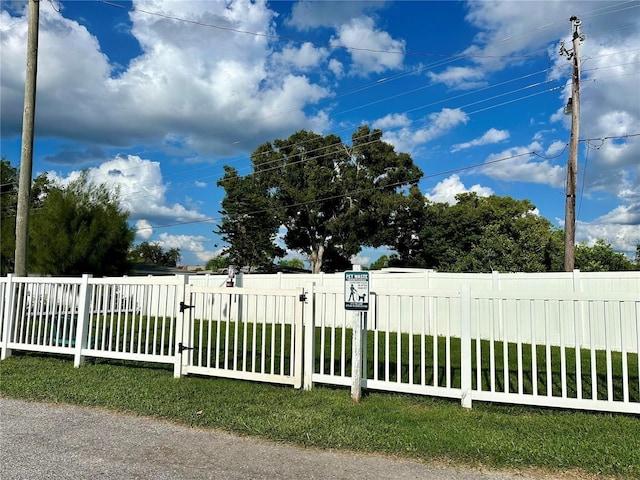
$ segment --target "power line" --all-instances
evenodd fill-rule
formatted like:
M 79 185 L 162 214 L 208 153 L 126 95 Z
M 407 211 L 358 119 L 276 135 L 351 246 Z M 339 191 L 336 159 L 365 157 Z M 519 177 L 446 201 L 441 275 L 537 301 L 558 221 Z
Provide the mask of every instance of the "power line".
M 544 69 L 539 71 L 499 83 L 499 84 L 488 86 L 473 92 L 469 92 L 459 95 L 420 106 L 398 113 L 403 114 L 412 112 L 449 101 L 453 99 L 459 98 L 483 91 L 515 81 L 548 71 L 548 69 Z M 470 112 L 466 112 L 467 116 L 483 112 L 488 110 L 534 97 L 546 93 L 558 90 L 564 87 L 564 85 L 557 85 L 541 91 L 492 105 Z M 521 91 L 544 85 L 550 82 L 538 82 L 523 87 L 480 100 L 462 105 L 454 108 L 462 109 L 508 95 Z M 613 78 L 611 77 L 599 77 L 594 79 L 589 79 L 589 81 L 595 81 L 601 78 Z M 420 120 L 414 120 L 409 123 L 414 123 Z M 311 154 L 314 150 L 306 152 Z M 299 146 L 305 143 L 295 144 Z M 251 168 L 247 166 L 245 169 Z
M 466 113 L 468 115 L 472 115 L 483 112 L 509 104 L 561 89 L 564 86 L 556 86 L 524 96 L 523 96 Z M 516 92 L 545 84 L 542 82 L 530 85 L 485 99 L 463 105 L 455 108 L 462 109 Z M 293 164 L 316 160 L 334 154 L 330 152 L 317 156 L 310 156 L 293 163 Z M 422 108 L 447 101 L 447 99 L 427 105 L 409 110 L 405 112 L 401 112 L 401 114 L 408 113 L 416 110 Z M 305 151 L 307 155 L 318 151 L 325 150 L 327 146 L 323 146 L 316 149 Z M 540 71 L 501 83 L 500 85 L 544 71 Z M 214 178 L 219 178 L 217 173 L 204 177 L 200 176 L 199 179 Z M 137 192 L 132 192 L 126 197 L 127 199 L 148 197 L 150 195 L 145 195 L 141 197 L 134 197 L 131 195 Z M 267 162 L 261 165 L 262 167 L 267 166 L 273 162 L 278 163 L 281 159 L 277 159 L 271 162 Z M 299 142 L 291 147 L 299 147 L 307 142 Z M 266 172 L 280 167 L 262 169 L 261 172 Z M 471 93 L 466 93 L 451 98 L 460 98 Z M 238 170 L 238 174 L 243 170 L 247 170 L 252 167 L 249 166 L 242 169 Z M 342 142 L 340 145 L 347 148 L 350 146 Z M 182 184 L 192 184 L 191 180 L 188 182 L 182 182 Z M 364 142 L 362 146 L 367 146 L 370 142 Z M 355 137 L 357 141 L 364 137 Z M 486 87 L 480 90 L 485 90 L 492 87 Z M 410 123 L 414 123 L 420 120 L 414 120 Z M 592 79 L 594 82 L 599 79 Z M 133 167 L 134 169 L 140 167 Z
M 487 90 L 532 77 L 536 75 L 543 74 L 549 69 L 544 69 L 526 74 L 472 91 L 467 92 L 458 95 L 433 102 L 400 112 L 398 114 L 405 114 L 409 113 L 447 102 L 448 101 L 461 98 L 482 92 Z M 521 90 L 530 88 L 544 84 L 544 82 L 539 82 L 519 89 L 509 91 L 497 96 L 491 97 L 486 99 L 456 107 L 461 109 L 481 102 L 485 102 L 498 97 L 515 93 Z M 336 114 L 343 113 L 368 106 L 375 102 L 367 104 L 344 111 Z M 133 167 L 123 170 L 123 172 L 133 171 L 141 167 Z M 177 172 L 166 178 L 175 177 L 183 172 Z M 296 146 L 299 147 L 306 143 L 306 141 L 297 143 Z M 383 101 L 397 97 L 397 95 L 380 100 Z M 234 159 L 237 161 L 241 159 L 248 159 L 249 157 L 244 156 L 241 158 Z M 214 177 L 214 175 L 206 177 L 198 177 L 198 179 Z M 109 174 L 103 174 L 102 177 L 109 178 Z M 316 150 L 310 150 L 305 153 L 312 153 Z M 184 173 L 190 173 L 194 170 L 190 168 L 190 171 Z M 410 123 L 414 123 L 420 120 L 415 120 Z M 338 131 L 333 134 L 342 133 Z M 202 169 L 209 168 L 204 166 Z M 324 150 L 324 147 L 319 148 Z
M 562 88 L 562 86 L 556 86 L 548 89 L 514 99 L 496 104 L 467 113 L 467 115 L 471 115 L 479 113 L 495 108 L 533 97 L 542 94 L 551 92 Z M 516 92 L 544 84 L 544 82 L 539 82 L 530 85 L 485 99 L 463 105 L 457 108 L 461 109 Z M 498 84 L 480 89 L 477 91 L 483 91 L 496 86 L 500 86 L 514 81 L 532 76 L 547 71 L 545 69 L 502 82 Z M 316 156 L 312 156 L 290 163 L 291 165 L 319 159 L 334 154 L 331 152 Z M 134 194 L 137 192 L 130 192 L 123 200 L 133 200 L 148 197 L 151 195 L 146 195 L 138 196 Z M 416 110 L 422 108 L 447 101 L 449 99 L 446 99 L 427 105 L 419 107 L 400 113 L 408 113 Z M 307 155 L 314 152 L 327 149 L 323 146 L 313 150 L 305 151 Z M 219 178 L 217 173 L 204 177 L 200 176 L 199 179 L 214 178 Z M 475 92 L 468 92 L 451 98 L 453 99 L 463 97 Z M 281 167 L 262 169 L 261 172 L 267 172 Z M 168 177 L 174 177 L 182 173 L 192 173 L 190 172 L 178 172 Z M 299 142 L 293 146 L 298 147 L 307 142 Z M 193 181 L 189 180 L 188 182 L 180 182 L 184 185 L 188 184 L 191 185 Z M 340 145 L 346 148 L 350 147 L 343 142 Z M 126 171 L 133 170 L 143 167 L 133 167 Z M 360 144 L 364 147 L 371 142 L 367 142 Z M 268 165 L 273 162 L 267 162 L 261 166 Z M 247 170 L 252 167 L 247 167 L 241 170 Z M 410 123 L 416 123 L 419 120 L 415 120 Z M 363 137 L 356 137 L 357 141 Z M 278 163 L 280 159 L 272 161 Z M 247 175 L 253 175 L 252 172 Z M 208 166 L 201 169 L 209 168 Z M 102 176 L 108 177 L 106 174 Z M 137 193 L 142 193 L 142 190 Z
M 399 182 L 379 187 L 374 187 L 321 198 L 306 202 L 302 202 L 283 206 L 278 208 L 289 208 L 310 205 L 328 200 L 332 200 L 388 188 L 394 188 L 409 183 L 414 183 L 423 180 L 451 174 L 499 163 L 521 157 L 530 156 L 535 156 L 547 160 L 557 158 L 563 154 L 569 144 L 566 143 L 564 148 L 560 154 L 549 157 L 538 153 L 534 151 L 529 151 L 492 160 L 429 174 L 423 175 L 405 182 Z M 206 219 L 159 225 L 153 225 L 146 227 L 140 230 L 166 228 L 185 225 L 201 223 L 212 223 L 220 220 L 224 217 L 210 217 Z M 589 138 L 578 140 L 581 142 L 604 141 L 608 140 L 638 137 L 640 133 L 615 136 L 610 136 Z M 255 215 L 273 212 L 275 209 L 266 209 L 249 212 L 244 212 L 243 215 Z
M 182 21 L 190 23 L 194 23 L 202 26 L 234 31 L 234 29 L 230 29 L 226 27 L 221 27 L 218 25 L 209 24 L 195 21 L 170 15 L 167 15 L 142 9 L 136 9 L 142 12 L 151 15 L 156 15 L 178 21 Z M 347 95 L 355 92 L 364 90 L 375 87 L 380 82 L 374 82 L 374 83 L 346 92 L 342 95 Z M 128 7 L 101 0 L 101 3 L 114 7 L 128 9 Z M 398 95 L 403 95 L 407 93 L 402 93 L 377 101 L 380 102 L 393 98 L 397 98 Z M 457 60 L 462 57 L 458 55 L 448 55 L 446 56 Z M 406 72 L 395 77 L 398 78 L 412 73 L 413 72 Z M 362 108 L 373 103 L 369 103 L 354 108 Z M 601 8 L 594 11 L 597 12 L 608 9 L 606 8 Z M 256 33 L 254 32 L 247 32 L 238 30 L 238 33 Z M 274 36 L 274 38 L 279 38 L 286 39 L 286 37 L 282 37 Z M 380 50 L 379 53 L 385 53 L 385 50 Z M 292 39 L 292 41 L 303 41 L 296 39 Z M 346 112 L 337 112 L 335 115 Z M 427 67 L 421 67 L 418 71 Z M 333 98 L 328 100 L 335 100 L 335 96 Z M 273 118 L 270 116 L 264 119 Z M 388 80 L 393 80 L 393 77 Z M 386 81 L 389 81 L 386 79 L 382 79 Z M 418 89 L 413 90 L 417 91 Z
M 344 194 L 334 195 L 309 201 L 286 205 L 278 208 L 290 208 L 309 205 L 351 196 L 365 193 L 377 190 L 381 190 L 389 188 L 396 188 L 407 183 L 414 183 L 424 179 L 450 174 L 479 167 L 485 165 L 491 164 L 513 159 L 519 157 L 533 154 L 533 152 L 527 152 L 483 163 L 471 165 L 432 174 L 424 175 L 408 181 L 399 182 L 379 187 L 375 187 L 348 192 Z M 171 224 L 152 226 L 152 228 L 163 228 L 188 224 L 215 222 L 222 219 L 224 217 L 211 217 L 205 220 L 182 222 Z M 245 212 L 241 215 L 255 215 L 273 212 L 275 209 L 266 209 L 247 212 Z
M 590 12 L 586 12 L 579 15 L 582 18 L 593 18 L 618 12 L 640 7 L 640 4 L 638 4 L 637 0 L 631 0 L 613 5 L 611 5 L 597 9 Z M 596 13 L 602 10 L 610 10 L 600 13 Z M 618 8 L 624 5 L 630 5 L 623 8 Z M 614 11 L 613 8 L 617 8 Z
M 481 88 L 451 97 L 443 99 L 416 107 L 399 113 L 400 114 L 406 114 L 457 99 L 472 95 L 484 91 L 511 83 L 537 75 L 542 74 L 550 70 L 547 68 L 530 73 Z M 507 95 L 536 86 L 543 85 L 543 81 L 536 84 L 531 84 L 524 87 L 471 103 L 466 104 L 456 108 L 465 108 L 476 104 Z M 416 91 L 434 85 L 431 84 L 427 86 L 419 87 L 411 91 L 402 93 L 366 104 L 363 104 L 344 111 L 338 112 L 335 115 L 341 114 L 388 100 L 407 93 L 411 93 Z M 603 67 L 597 67 L 583 71 L 594 71 L 599 69 L 612 68 L 636 63 L 634 62 L 628 62 L 626 63 Z M 195 170 L 192 168 L 187 172 L 176 172 L 166 178 L 174 177 L 183 173 L 191 173 Z M 499 106 L 504 105 L 504 103 L 500 103 L 471 113 L 475 113 Z M 132 167 L 124 171 L 131 171 L 142 167 Z M 590 81 L 594 81 L 609 77 L 599 77 Z M 198 177 L 198 179 L 215 177 L 211 175 L 206 177 Z M 299 142 L 296 146 L 302 146 L 305 142 Z M 249 157 L 236 158 L 235 161 L 242 159 L 246 159 Z M 209 166 L 198 168 L 202 170 L 210 167 Z M 192 182 L 191 180 L 188 182 L 182 182 L 183 184 Z M 108 178 L 108 175 L 103 175 L 104 178 Z M 313 150 L 306 152 L 308 153 L 314 152 Z M 612 52 L 610 55 L 616 54 Z
M 184 18 L 143 9 L 136 7 L 130 8 L 126 6 L 113 3 L 106 0 L 97 0 L 102 4 L 118 8 L 135 11 L 172 20 L 210 28 L 242 34 L 251 35 L 281 41 L 304 44 L 310 44 L 317 47 L 328 47 L 323 43 L 315 42 L 304 39 L 293 38 L 272 34 L 243 30 Z M 546 55 L 485 55 L 463 54 L 448 54 L 393 50 L 389 50 L 358 47 L 351 45 L 329 45 L 328 48 L 387 54 L 432 57 L 457 58 L 482 58 L 505 59 L 512 58 L 516 59 L 540 57 L 546 57 Z
M 520 99 L 516 99 L 514 100 L 509 101 L 511 102 L 506 102 L 495 105 L 489 106 L 483 109 L 472 112 L 470 114 L 478 113 L 485 110 L 492 108 L 495 108 L 503 105 L 507 103 L 511 103 L 515 101 L 518 101 Z M 364 90 L 368 88 L 372 88 L 377 83 L 374 83 L 369 86 L 360 87 L 363 91 Z M 488 101 L 491 99 L 486 99 L 478 102 L 474 102 L 474 103 L 478 103 L 484 101 Z M 531 98 L 531 94 L 530 96 L 522 97 L 521 99 Z M 113 5 L 111 6 L 116 6 L 122 8 L 124 8 L 122 6 L 118 5 Z M 476 93 L 478 92 L 468 92 L 469 94 Z M 503 96 L 508 94 L 510 93 L 505 93 L 500 96 Z M 361 108 L 362 108 L 367 105 L 366 104 L 360 107 Z M 397 96 L 392 96 L 394 97 L 387 97 L 390 98 L 394 98 Z M 107 4 L 110 2 L 101 2 Z M 380 53 L 385 53 L 384 51 L 380 51 Z M 422 107 L 416 107 L 419 108 L 425 108 L 424 106 Z M 453 57 L 457 59 L 461 57 Z M 175 19 L 183 21 L 182 20 L 184 19 Z M 443 102 L 448 100 L 444 100 L 439 103 Z M 252 33 L 250 32 L 244 32 L 245 33 Z M 346 92 L 345 95 L 350 93 Z M 402 112 L 405 113 L 410 112 L 408 111 L 406 112 Z M 149 12 L 144 12 L 147 13 L 151 13 Z M 491 97 L 494 98 L 498 98 L 496 97 Z M 463 107 L 458 107 L 461 108 L 465 108 Z M 412 111 L 416 111 L 414 110 L 409 110 Z M 239 33 L 243 33 L 243 32 L 239 32 Z M 603 9 L 598 9 L 601 10 Z M 389 52 L 392 53 L 394 52 Z M 545 93 L 547 92 L 542 92 Z M 340 113 L 342 112 L 337 112 Z

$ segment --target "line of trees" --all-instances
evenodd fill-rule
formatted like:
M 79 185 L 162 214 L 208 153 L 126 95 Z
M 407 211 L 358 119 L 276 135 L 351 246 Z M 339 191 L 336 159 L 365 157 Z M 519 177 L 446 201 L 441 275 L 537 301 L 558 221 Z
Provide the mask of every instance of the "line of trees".
M 139 244 L 132 247 L 129 251 L 128 257 L 130 262 L 133 264 L 149 264 L 170 267 L 176 267 L 180 259 L 181 255 L 180 249 L 175 247 L 165 250 L 158 242 L 148 242 L 144 241 Z
M 353 133 L 350 146 L 335 135 L 321 135 L 304 130 L 259 146 L 251 156 L 253 172 L 241 178 L 235 168 L 227 166 L 218 184 L 226 192 L 222 204 L 222 219 L 217 232 L 228 245 L 222 255 L 211 260 L 206 268 L 223 269 L 230 265 L 268 272 L 286 252 L 283 246 L 308 258 L 313 273 L 349 270 L 352 258 L 364 247 L 387 247 L 395 253 L 372 262 L 371 269 L 393 266 L 432 268 L 442 271 L 465 272 L 513 271 L 530 272 L 563 270 L 564 233 L 539 215 L 531 201 L 498 196 L 480 197 L 474 193 L 459 194 L 454 205 L 428 201 L 417 187 L 423 173 L 407 153 L 397 153 L 392 146 L 382 140 L 382 131 L 363 126 Z M 97 276 L 126 274 L 134 262 L 174 267 L 180 259 L 180 250 L 176 248 L 166 251 L 157 243 L 144 242 L 132 247 L 134 234 L 128 222 L 128 212 L 122 210 L 118 196 L 103 185 L 95 186 L 83 175 L 66 186 L 54 185 L 43 174 L 34 180 L 31 195 L 29 271 L 36 274 L 67 275 L 91 273 Z M 1 234 L 0 264 L 3 276 L 13 270 L 18 170 L 2 157 Z M 640 268 L 640 244 L 637 248 L 635 263 L 601 240 L 591 247 L 580 243 L 575 249 L 575 266 L 584 271 L 629 270 Z
M 481 197 L 474 193 L 459 194 L 455 204 L 430 202 L 416 186 L 423 174 L 408 154 L 396 153 L 391 145 L 382 141 L 382 131 L 363 126 L 353 132 L 351 145 L 346 145 L 335 135 L 322 135 L 302 130 L 289 137 L 260 145 L 251 156 L 253 172 L 241 178 L 235 168 L 226 166 L 224 176 L 217 184 L 225 189 L 221 226 L 216 230 L 229 245 L 224 257 L 233 264 L 268 270 L 284 252 L 277 240 L 278 231 L 283 226 L 286 233 L 281 240 L 289 250 L 296 251 L 308 257 L 313 273 L 338 271 L 350 268 L 350 259 L 364 247 L 388 247 L 396 253 L 373 262 L 372 268 L 383 266 L 400 266 L 434 268 L 440 271 L 467 272 L 511 271 L 530 272 L 563 271 L 564 234 L 536 212 L 536 207 L 530 201 L 497 196 Z M 640 267 L 640 245 L 635 263 L 603 241 L 598 241 L 595 246 L 578 245 L 575 254 L 575 267 L 585 271 L 630 270 Z

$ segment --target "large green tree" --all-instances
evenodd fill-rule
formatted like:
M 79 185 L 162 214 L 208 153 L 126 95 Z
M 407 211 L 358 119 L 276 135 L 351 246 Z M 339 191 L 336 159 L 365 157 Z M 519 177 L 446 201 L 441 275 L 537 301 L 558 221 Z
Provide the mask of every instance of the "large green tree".
M 16 232 L 16 220 L 18 197 L 18 189 L 19 169 L 15 167 L 3 156 L 0 162 L 0 183 L 1 187 L 0 206 L 0 266 L 1 274 L 5 275 L 14 271 L 14 267 Z M 31 190 L 30 205 L 31 212 L 36 211 L 41 207 L 44 199 L 52 186 L 45 173 L 33 179 Z
M 273 210 L 287 230 L 284 239 L 287 247 L 307 255 L 313 272 L 331 271 L 349 266 L 349 258 L 358 253 L 363 245 L 376 247 L 383 244 L 386 236 L 380 233 L 389 226 L 388 218 L 398 209 L 406 187 L 417 183 L 422 173 L 408 154 L 396 153 L 391 145 L 382 141 L 382 131 L 363 126 L 353 133 L 351 145 L 347 145 L 336 135 L 322 135 L 302 130 L 285 139 L 279 139 L 259 146 L 252 155 L 254 173 L 248 177 L 264 187 L 263 193 L 272 200 Z
M 88 181 L 85 173 L 80 178 L 63 187 L 57 186 L 51 187 L 42 200 L 41 206 L 31 214 L 30 222 L 29 270 L 35 273 L 57 275 L 78 275 L 84 273 L 90 273 L 97 276 L 118 275 L 126 273 L 130 267 L 126 256 L 135 234 L 128 224 L 128 213 L 122 210 L 119 204 L 117 194 L 110 192 L 104 185 L 96 186 Z
M 412 186 L 407 195 L 397 195 L 389 199 L 387 203 L 387 213 L 379 220 L 384 227 L 375 233 L 379 244 L 392 247 L 396 253 L 387 258 L 385 267 L 392 265 L 400 265 L 410 267 L 423 266 L 424 259 L 422 258 L 423 246 L 420 235 L 428 218 L 427 213 L 427 202 L 417 186 Z
M 592 247 L 588 247 L 585 243 L 581 243 L 576 246 L 575 253 L 575 268 L 584 271 L 626 271 L 635 269 L 635 265 L 624 254 L 614 251 L 611 245 L 606 243 L 603 239 L 599 239 Z
M 269 192 L 269 187 L 261 177 L 254 175 L 243 177 L 239 176 L 237 170 L 225 165 L 225 175 L 217 184 L 225 189 L 226 195 L 222 202 L 222 219 L 217 232 L 228 245 L 224 250 L 223 255 L 228 258 L 231 263 L 239 268 L 248 267 L 250 271 L 256 269 L 267 271 L 272 270 L 274 258 L 284 256 L 286 252 L 275 243 L 277 233 L 282 221 L 274 199 Z
M 441 271 L 468 272 L 509 271 L 548 271 L 560 266 L 557 260 L 559 246 L 555 240 L 551 223 L 535 213 L 535 207 L 530 201 L 497 196 L 481 197 L 474 193 L 458 194 L 456 204 L 426 202 L 421 211 L 417 196 L 412 209 L 407 211 L 398 228 L 398 238 L 392 246 L 400 254 L 393 264 L 435 268 Z

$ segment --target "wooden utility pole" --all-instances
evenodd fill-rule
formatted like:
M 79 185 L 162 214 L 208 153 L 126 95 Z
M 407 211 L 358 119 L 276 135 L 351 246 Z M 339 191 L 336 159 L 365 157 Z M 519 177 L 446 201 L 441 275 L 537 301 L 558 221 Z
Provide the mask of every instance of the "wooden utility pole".
M 39 12 L 39 0 L 29 0 L 28 11 L 28 33 L 24 104 L 22 131 L 22 141 L 16 225 L 16 241 L 14 273 L 18 276 L 27 276 L 27 261 L 29 218 L 31 183 L 32 179 L 35 109 L 38 46 Z
M 566 54 L 573 65 L 572 76 L 572 95 L 565 110 L 566 113 L 571 113 L 571 128 L 569 157 L 567 170 L 565 216 L 565 244 L 564 267 L 565 271 L 569 272 L 573 271 L 575 264 L 575 217 L 577 174 L 577 160 L 579 141 L 580 99 L 580 55 L 579 51 L 580 43 L 585 37 L 580 32 L 581 21 L 573 15 L 570 19 L 573 30 L 573 52 L 568 52 L 562 44 L 560 54 Z

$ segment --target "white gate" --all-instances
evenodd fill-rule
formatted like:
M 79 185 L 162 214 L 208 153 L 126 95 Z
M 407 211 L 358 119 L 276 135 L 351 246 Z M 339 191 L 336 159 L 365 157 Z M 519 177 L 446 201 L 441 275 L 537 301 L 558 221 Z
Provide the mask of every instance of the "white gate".
M 277 290 L 195 286 L 186 285 L 184 301 L 179 305 L 183 315 L 183 334 L 177 350 L 182 357 L 182 374 L 197 374 L 291 385 L 297 388 L 302 387 L 303 371 L 303 305 L 305 298 L 303 289 Z

